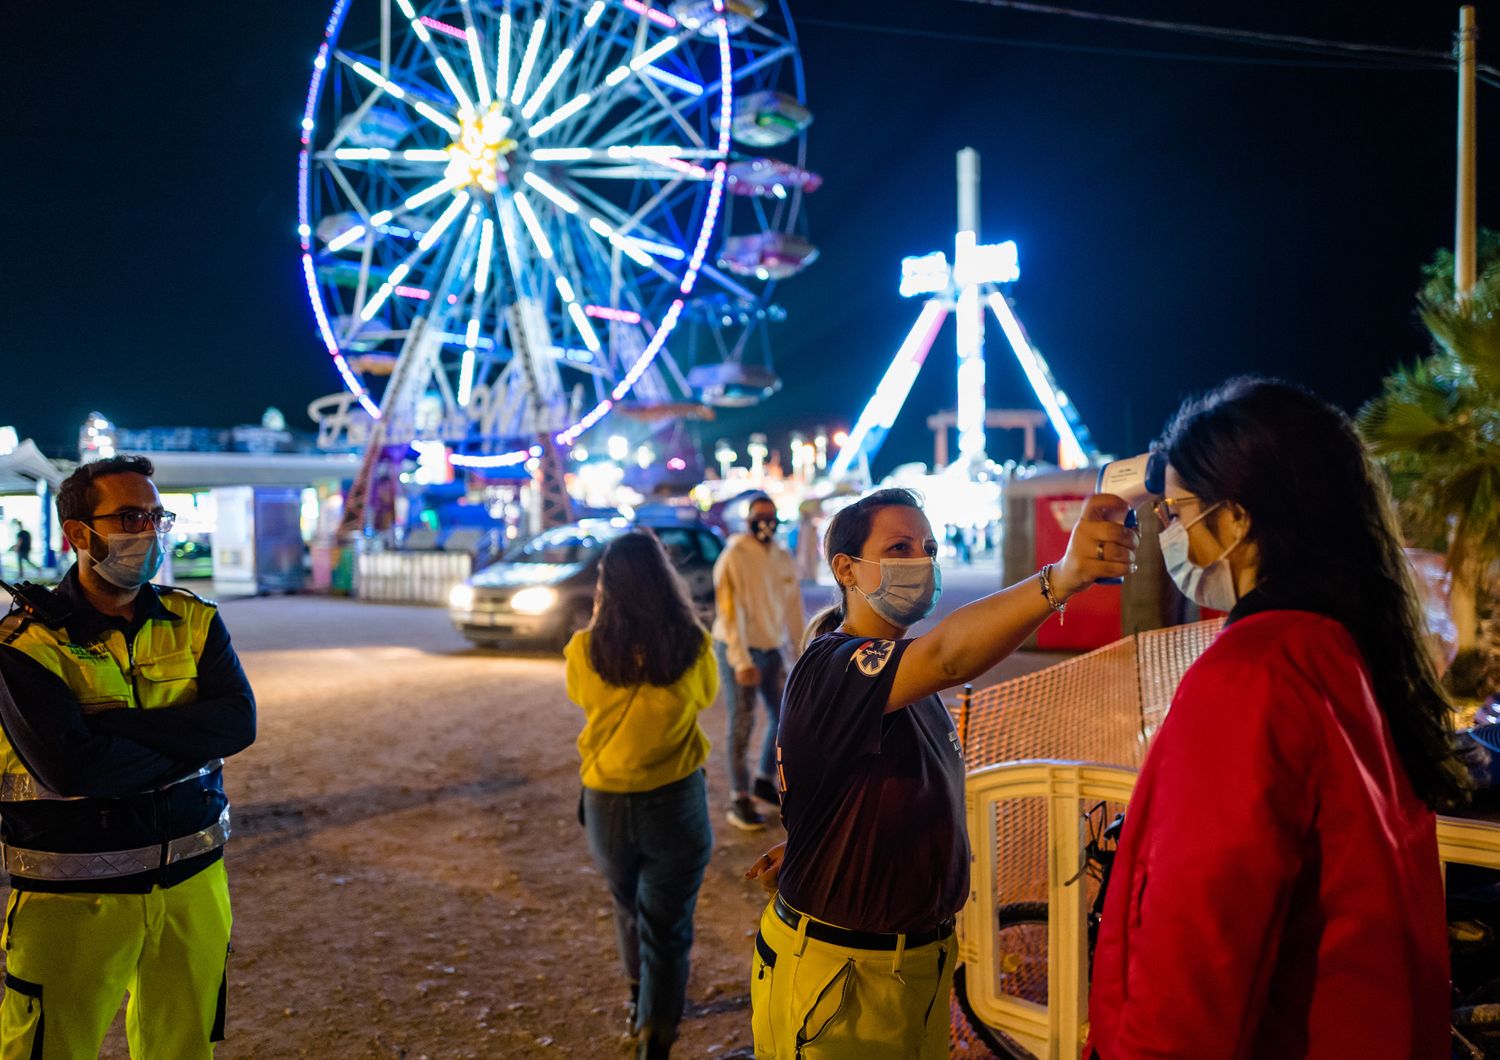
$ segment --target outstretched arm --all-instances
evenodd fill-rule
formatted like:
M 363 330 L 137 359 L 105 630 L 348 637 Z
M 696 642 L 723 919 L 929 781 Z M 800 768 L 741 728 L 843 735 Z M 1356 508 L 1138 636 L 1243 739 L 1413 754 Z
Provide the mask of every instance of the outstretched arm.
M 89 724 L 99 732 L 124 737 L 177 758 L 201 762 L 236 754 L 254 742 L 256 731 L 256 711 L 253 693 L 220 615 L 214 613 L 198 665 L 198 698 L 191 703 L 145 710 L 110 710 L 90 717 Z
M 927 633 L 914 639 L 900 659 L 886 710 L 900 709 L 929 695 L 982 675 L 1016 649 L 1053 613 L 1035 576 L 955 610 Z M 1101 578 L 1121 577 L 1131 571 L 1139 533 L 1122 525 L 1127 505 L 1114 495 L 1098 494 L 1089 498 L 1073 531 L 1064 557 L 1054 567 L 1050 581 L 1055 595 L 1063 602 Z

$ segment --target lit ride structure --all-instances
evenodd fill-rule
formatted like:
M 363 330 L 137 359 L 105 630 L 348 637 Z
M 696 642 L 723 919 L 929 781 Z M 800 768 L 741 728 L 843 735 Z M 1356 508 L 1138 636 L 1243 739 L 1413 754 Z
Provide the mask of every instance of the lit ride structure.
M 442 442 L 456 467 L 504 468 L 555 455 L 617 409 L 660 419 L 713 404 L 751 404 L 778 388 L 765 335 L 775 284 L 813 261 L 800 204 L 820 179 L 804 168 L 808 123 L 795 36 L 784 3 L 759 0 L 681 0 L 664 7 L 632 0 L 379 0 L 367 5 L 338 0 L 328 21 L 308 91 L 299 160 L 300 263 L 319 334 L 348 392 L 313 406 L 314 416 L 366 441 L 366 462 L 345 517 L 357 515 L 379 454 Z
M 985 308 L 993 313 L 1059 440 L 1059 465 L 1064 468 L 1087 467 L 1101 459 L 1078 412 L 1025 331 L 1003 287 L 1019 278 L 1018 250 L 1014 241 L 982 245 L 978 240 L 979 188 L 979 155 L 967 147 L 957 154 L 958 222 L 952 263 L 943 251 L 903 259 L 900 292 L 903 297 L 927 296 L 921 311 L 830 468 L 830 479 L 846 479 L 867 467 L 899 413 L 926 358 L 950 313 L 955 317 L 957 336 L 957 426 L 959 437 L 959 470 L 976 475 L 985 464 Z

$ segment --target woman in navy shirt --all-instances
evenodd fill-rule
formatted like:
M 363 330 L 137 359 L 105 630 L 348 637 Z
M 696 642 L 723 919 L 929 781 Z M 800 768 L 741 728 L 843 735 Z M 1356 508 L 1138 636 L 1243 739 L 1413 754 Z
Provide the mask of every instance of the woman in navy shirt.
M 821 1059 L 946 1058 L 949 1044 L 949 994 L 956 954 L 952 920 L 967 895 L 969 853 L 964 819 L 963 762 L 954 726 L 937 693 L 983 674 L 1016 648 L 1053 612 L 1096 580 L 1129 572 L 1138 535 L 1123 525 L 1124 504 L 1106 494 L 1089 499 L 1062 561 L 1044 566 L 1036 577 L 960 608 L 920 637 L 906 639 L 907 628 L 931 614 L 941 587 L 936 540 L 914 492 L 883 488 L 840 511 L 829 523 L 824 546 L 842 601 L 813 620 L 806 649 L 790 674 L 782 707 L 777 764 L 787 842 L 766 855 L 746 874 L 780 886 L 761 919 L 752 968 L 752 1015 L 756 1057 L 793 1060 L 814 1044 Z

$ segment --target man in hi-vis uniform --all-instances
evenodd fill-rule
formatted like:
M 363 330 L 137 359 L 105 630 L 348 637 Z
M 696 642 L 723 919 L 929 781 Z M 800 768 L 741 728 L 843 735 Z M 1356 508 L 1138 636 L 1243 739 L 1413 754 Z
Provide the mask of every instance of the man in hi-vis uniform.
M 134 1060 L 209 1058 L 223 1033 L 231 913 L 222 849 L 229 833 L 229 809 L 222 783 L 222 759 L 247 747 L 255 737 L 254 698 L 215 606 L 182 589 L 152 586 L 172 523 L 151 480 L 152 464 L 142 457 L 115 457 L 83 465 L 63 483 L 57 495 L 58 518 L 78 560 L 54 594 L 31 589 L 0 625 L 0 853 L 12 889 L 0 935 L 6 953 L 5 992 L 0 1005 L 0 1060 L 93 1060 L 127 991 L 127 1035 Z

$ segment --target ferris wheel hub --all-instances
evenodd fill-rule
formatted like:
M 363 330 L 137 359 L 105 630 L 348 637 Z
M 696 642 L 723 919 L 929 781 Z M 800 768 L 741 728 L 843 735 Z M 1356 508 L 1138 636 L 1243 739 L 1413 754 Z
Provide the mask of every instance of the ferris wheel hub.
M 488 194 L 495 194 L 505 174 L 509 169 L 509 158 L 519 143 L 508 135 L 514 122 L 505 114 L 498 100 L 481 113 L 466 109 L 458 113 L 460 132 L 458 137 L 447 149 L 449 160 L 444 174 L 456 194 L 465 187 L 476 186 Z

